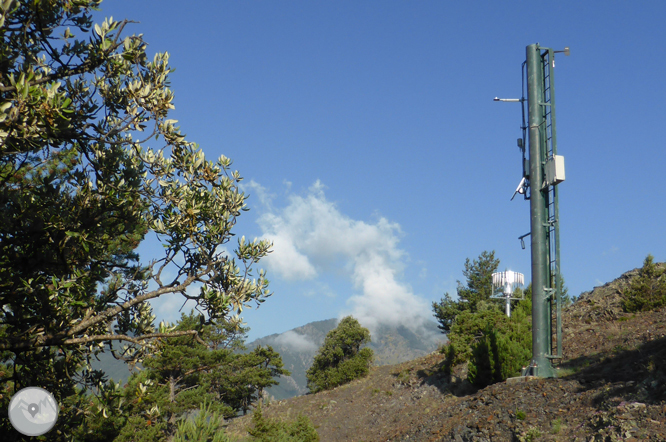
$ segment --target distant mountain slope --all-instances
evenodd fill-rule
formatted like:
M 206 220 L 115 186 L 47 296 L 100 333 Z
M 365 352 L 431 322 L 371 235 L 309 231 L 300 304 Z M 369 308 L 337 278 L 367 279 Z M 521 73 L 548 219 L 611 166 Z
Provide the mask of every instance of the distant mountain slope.
M 113 357 L 109 351 L 98 355 L 100 361 L 97 361 L 94 357 L 91 364 L 94 369 L 103 370 L 107 376 L 115 382 L 124 385 L 128 380 L 131 374 L 128 364 L 121 360 L 118 360 Z
M 274 334 L 255 340 L 247 345 L 250 350 L 258 346 L 272 346 L 281 356 L 286 369 L 291 372 L 291 377 L 280 377 L 280 384 L 268 389 L 268 393 L 276 399 L 280 400 L 308 393 L 306 373 L 313 361 L 314 357 L 329 331 L 336 327 L 338 319 L 330 319 L 310 323 L 279 334 Z M 371 336 L 372 341 L 369 346 L 375 353 L 374 364 L 379 366 L 383 365 L 396 364 L 423 356 L 436 350 L 446 339 L 433 321 L 428 321 L 421 333 L 417 334 L 403 326 L 393 327 L 381 325 Z
M 280 334 L 275 334 L 264 337 L 247 344 L 248 351 L 260 346 L 272 346 L 281 356 L 285 366 L 291 373 L 291 377 L 280 377 L 280 384 L 271 388 L 267 392 L 276 399 L 280 400 L 308 393 L 306 373 L 313 361 L 314 357 L 329 331 L 336 327 L 338 319 L 329 319 L 309 323 Z M 421 333 L 417 334 L 402 326 L 396 327 L 380 326 L 371 337 L 372 341 L 369 347 L 373 349 L 375 355 L 374 364 L 378 366 L 396 364 L 421 357 L 435 350 L 447 338 L 438 330 L 436 322 L 428 321 Z M 126 383 L 130 375 L 127 364 L 112 357 L 110 353 L 99 354 L 101 361 L 93 361 L 93 368 L 103 369 L 110 378 L 122 384 Z

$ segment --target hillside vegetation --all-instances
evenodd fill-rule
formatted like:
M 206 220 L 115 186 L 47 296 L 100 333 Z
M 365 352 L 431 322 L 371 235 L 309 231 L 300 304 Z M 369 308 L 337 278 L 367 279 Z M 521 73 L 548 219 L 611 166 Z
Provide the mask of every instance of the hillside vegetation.
M 446 356 L 439 352 L 397 365 L 373 367 L 367 377 L 329 391 L 271 403 L 262 408 L 266 417 L 281 420 L 293 419 L 301 413 L 309 418 L 323 441 L 612 441 L 619 440 L 666 441 L 666 316 L 661 308 L 648 311 L 627 312 L 623 300 L 641 281 L 644 269 L 635 269 L 604 285 L 582 294 L 577 301 L 564 310 L 564 357 L 558 364 L 558 379 L 519 378 L 496 383 L 479 390 L 467 380 L 467 364 L 455 366 L 449 374 L 444 371 Z M 233 419 L 226 428 L 231 437 L 245 437 L 251 417 Z M 656 264 L 657 273 L 663 270 L 666 265 Z
M 331 319 L 312 322 L 280 334 L 275 334 L 258 339 L 247 344 L 248 350 L 260 346 L 270 346 L 281 355 L 284 366 L 292 375 L 279 377 L 279 385 L 275 385 L 266 389 L 267 394 L 273 398 L 279 400 L 301 395 L 308 393 L 306 373 L 311 366 L 318 350 L 324 343 L 326 335 L 337 326 L 338 319 Z M 378 366 L 383 365 L 392 365 L 425 356 L 438 348 L 442 343 L 446 342 L 446 336 L 440 333 L 434 321 L 427 321 L 422 324 L 422 328 L 418 334 L 402 326 L 379 325 L 372 332 L 371 341 L 367 345 L 374 353 L 373 364 Z

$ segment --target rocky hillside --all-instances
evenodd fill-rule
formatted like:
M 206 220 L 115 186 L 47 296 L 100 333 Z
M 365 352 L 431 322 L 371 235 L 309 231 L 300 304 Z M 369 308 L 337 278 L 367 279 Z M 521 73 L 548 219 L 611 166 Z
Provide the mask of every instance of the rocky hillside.
M 307 415 L 315 425 L 322 441 L 454 441 L 458 442 L 525 441 L 666 441 L 666 310 L 637 314 L 622 313 L 619 296 L 638 271 L 634 270 L 607 284 L 582 295 L 578 301 L 564 311 L 564 359 L 559 362 L 557 379 L 519 378 L 477 390 L 463 380 L 465 367 L 458 367 L 452 376 L 445 376 L 440 369 L 444 358 L 436 352 L 401 364 L 373 368 L 369 376 L 331 391 L 270 403 L 264 409 L 267 416 L 290 420 L 300 413 Z M 227 428 L 230 434 L 243 436 L 250 421 L 250 415 L 232 420 Z
M 280 334 L 271 335 L 251 342 L 248 346 L 250 350 L 260 345 L 270 345 L 281 355 L 285 368 L 291 372 L 291 376 L 279 377 L 280 384 L 267 390 L 268 394 L 274 399 L 280 400 L 308 393 L 306 376 L 306 372 L 312 364 L 315 355 L 322 344 L 328 332 L 337 326 L 337 318 L 321 321 L 316 321 Z M 384 365 L 400 363 L 426 355 L 434 350 L 445 341 L 445 336 L 441 334 L 434 321 L 429 321 L 424 324 L 422 331 L 418 334 L 402 326 L 395 327 L 379 326 L 371 336 L 372 342 L 368 345 L 375 352 L 374 365 Z

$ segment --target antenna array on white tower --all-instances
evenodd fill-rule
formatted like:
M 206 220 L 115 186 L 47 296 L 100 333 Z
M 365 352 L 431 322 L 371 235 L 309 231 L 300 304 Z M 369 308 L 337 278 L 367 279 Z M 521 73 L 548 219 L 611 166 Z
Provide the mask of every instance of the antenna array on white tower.
M 524 285 L 524 276 L 522 273 L 514 272 L 509 270 L 509 271 L 493 273 L 492 275 L 493 283 L 494 287 L 503 288 L 504 295 L 513 295 L 513 292 L 517 286 L 521 286 Z M 508 294 L 506 290 L 510 290 Z
M 492 280 L 493 292 L 491 297 L 497 299 L 506 299 L 506 313 L 510 318 L 510 301 L 513 299 L 524 299 L 524 296 L 520 298 L 517 298 L 513 296 L 515 289 L 524 285 L 524 276 L 522 273 L 514 272 L 509 270 L 504 272 L 497 272 L 492 274 Z

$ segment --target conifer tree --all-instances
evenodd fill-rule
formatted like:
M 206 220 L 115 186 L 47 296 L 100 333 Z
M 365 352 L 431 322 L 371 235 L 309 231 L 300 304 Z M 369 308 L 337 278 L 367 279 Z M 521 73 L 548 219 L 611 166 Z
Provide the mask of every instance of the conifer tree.
M 449 344 L 442 349 L 447 355 L 445 369 L 450 370 L 453 366 L 464 363 L 469 363 L 468 378 L 474 385 L 482 387 L 518 374 L 523 365 L 530 363 L 532 342 L 531 329 L 531 287 L 525 289 L 525 301 L 513 301 L 512 318 L 507 318 L 499 302 L 491 299 L 492 291 L 492 273 L 497 270 L 499 263 L 493 252 L 485 251 L 474 261 L 466 260 L 463 273 L 467 279 L 465 285 L 458 282 L 458 300 L 454 301 L 446 294 L 440 303 L 433 303 L 433 310 L 442 330 L 448 332 Z
M 471 349 L 468 379 L 478 387 L 484 387 L 492 383 L 503 381 L 510 377 L 519 376 L 523 367 L 528 365 L 532 356 L 531 297 L 531 285 L 525 291 L 525 299 L 515 303 L 510 318 L 501 313 L 495 313 L 480 324 L 475 340 L 470 343 L 470 351 Z M 457 333 L 452 333 L 455 339 Z
M 468 257 L 464 264 L 463 274 L 466 279 L 465 284 L 458 281 L 457 293 L 458 299 L 454 301 L 449 294 L 445 293 L 439 303 L 433 302 L 432 307 L 436 318 L 439 323 L 439 327 L 445 334 L 450 331 L 456 317 L 461 313 L 467 311 L 472 313 L 476 312 L 481 304 L 489 300 L 492 294 L 492 273 L 496 271 L 499 265 L 499 259 L 495 259 L 495 251 L 485 251 L 480 254 L 478 258 L 471 261 Z
M 649 311 L 666 305 L 666 269 L 659 267 L 654 262 L 654 257 L 649 253 L 644 261 L 637 277 L 631 281 L 630 285 L 624 292 L 622 301 L 624 310 L 628 312 Z
M 205 401 L 207 412 L 229 419 L 261 402 L 263 390 L 278 383 L 274 377 L 290 374 L 284 369 L 280 355 L 270 347 L 258 347 L 250 352 L 243 352 L 246 329 L 238 329 L 220 321 L 201 325 L 200 316 L 193 313 L 182 316 L 174 330 L 198 329 L 198 335 L 206 345 L 199 342 L 190 335 L 161 339 L 154 354 L 144 360 L 143 369 L 131 376 L 125 389 L 112 391 L 105 400 L 96 402 L 101 413 L 96 413 L 77 433 L 78 437 L 89 442 L 101 442 L 105 440 L 128 442 L 138 439 L 156 437 L 154 428 L 160 428 L 160 438 L 168 438 L 177 431 L 178 423 L 193 413 L 197 413 Z M 98 436 L 102 428 L 106 428 L 103 437 Z
M 312 365 L 306 373 L 308 389 L 313 393 L 334 388 L 358 378 L 365 376 L 368 372 L 373 356 L 373 351 L 367 347 L 361 348 L 364 344 L 369 343 L 371 339 L 369 330 L 365 328 L 353 317 L 347 316 L 341 320 L 337 327 L 328 333 L 322 346 L 315 357 Z

